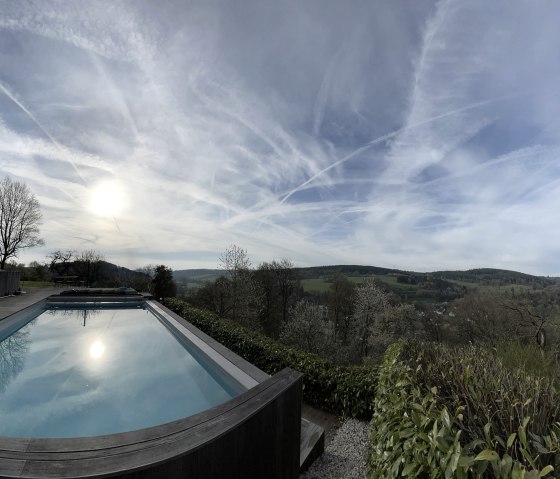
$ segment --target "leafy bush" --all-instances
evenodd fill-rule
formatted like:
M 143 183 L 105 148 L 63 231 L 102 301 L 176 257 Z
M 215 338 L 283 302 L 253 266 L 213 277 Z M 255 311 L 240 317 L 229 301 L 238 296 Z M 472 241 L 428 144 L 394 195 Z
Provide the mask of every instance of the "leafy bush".
M 495 352 L 504 364 L 510 369 L 521 369 L 533 375 L 540 376 L 558 381 L 560 378 L 560 368 L 554 351 L 544 350 L 534 343 L 524 344 L 518 341 L 499 341 L 495 347 Z
M 379 376 L 372 427 L 371 447 L 368 460 L 371 478 L 421 477 L 442 478 L 492 477 L 501 478 L 534 478 L 547 476 L 558 467 L 560 458 L 560 425 L 557 421 L 558 399 L 555 389 L 549 381 L 533 377 L 520 370 L 513 372 L 504 367 L 494 354 L 478 348 L 450 348 L 438 345 L 399 342 L 388 348 Z
M 377 376 L 377 368 L 370 366 L 338 366 L 316 355 L 304 352 L 282 344 L 262 334 L 244 327 L 235 322 L 221 318 L 210 312 L 194 308 L 185 302 L 174 298 L 165 299 L 165 305 L 192 324 L 237 354 L 267 373 L 272 375 L 284 368 L 289 367 L 303 373 L 303 394 L 306 401 L 310 404 L 341 415 L 365 419 L 372 418 Z
M 515 432 L 530 417 L 531 431 L 536 434 L 546 434 L 552 423 L 560 420 L 560 397 L 551 380 L 532 375 L 521 369 L 512 369 L 505 367 L 500 359 L 490 350 L 473 346 L 452 348 L 439 344 L 409 344 L 401 356 L 410 366 L 416 369 L 417 384 L 437 386 L 443 403 L 452 408 L 463 406 L 465 410 L 464 419 L 461 426 L 468 441 L 484 437 L 484 428 L 490 423 L 490 433 Z

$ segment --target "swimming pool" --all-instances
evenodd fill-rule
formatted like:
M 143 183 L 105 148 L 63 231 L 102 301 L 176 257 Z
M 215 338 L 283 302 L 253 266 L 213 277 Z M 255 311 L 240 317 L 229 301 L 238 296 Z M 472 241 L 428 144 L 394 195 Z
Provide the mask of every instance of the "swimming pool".
M 0 321 L 0 339 L 4 340 L 0 356 L 1 389 L 0 406 L 0 477 L 33 479 L 46 478 L 94 478 L 109 477 L 126 479 L 195 477 L 199 479 L 232 478 L 298 478 L 300 463 L 302 374 L 286 368 L 273 376 L 268 376 L 157 302 L 138 297 L 101 294 L 97 297 L 52 297 Z M 193 399 L 185 383 L 202 392 L 201 398 Z M 151 379 L 142 386 L 145 369 L 152 369 Z M 194 361 L 204 369 L 188 376 Z M 110 392 L 106 401 L 102 399 L 104 389 Z M 112 402 L 119 396 L 120 408 Z M 189 379 L 181 378 L 181 370 Z
M 210 360 L 191 342 L 179 335 L 147 306 L 135 307 L 97 306 L 96 310 L 84 304 L 54 308 L 50 306 L 0 342 L 0 371 L 0 419 L 0 436 L 52 438 L 94 436 L 124 432 L 155 426 L 193 415 L 227 401 L 248 389 Z

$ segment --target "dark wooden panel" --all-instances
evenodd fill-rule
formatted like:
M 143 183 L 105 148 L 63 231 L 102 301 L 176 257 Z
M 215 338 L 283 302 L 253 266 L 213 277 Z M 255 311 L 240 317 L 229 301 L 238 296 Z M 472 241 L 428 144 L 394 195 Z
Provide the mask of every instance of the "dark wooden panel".
M 12 294 L 19 290 L 20 280 L 20 272 L 6 271 L 0 270 L 0 297 Z

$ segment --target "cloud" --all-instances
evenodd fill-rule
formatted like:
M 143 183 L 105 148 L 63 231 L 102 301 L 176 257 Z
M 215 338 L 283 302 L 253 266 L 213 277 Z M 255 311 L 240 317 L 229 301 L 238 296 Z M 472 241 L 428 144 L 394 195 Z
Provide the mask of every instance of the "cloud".
M 220 252 L 233 242 L 246 247 L 256 263 L 284 256 L 299 264 L 363 263 L 422 270 L 490 266 L 553 274 L 560 266 L 549 260 L 556 254 L 554 220 L 558 143 L 558 67 L 552 46 L 560 40 L 553 20 L 559 8 L 552 0 L 538 3 L 441 0 L 404 5 L 354 2 L 351 7 L 319 2 L 239 3 L 216 1 L 193 4 L 169 2 L 156 8 L 151 2 L 42 2 L 39 7 L 23 2 L 0 3 L 0 170 L 29 184 L 43 205 L 45 248 L 22 255 L 24 261 L 57 248 L 96 247 L 110 260 L 132 267 L 163 260 L 175 268 L 216 266 Z M 127 207 L 115 218 L 94 217 L 87 207 L 93 187 L 102 181 L 119 181 L 127 197 Z

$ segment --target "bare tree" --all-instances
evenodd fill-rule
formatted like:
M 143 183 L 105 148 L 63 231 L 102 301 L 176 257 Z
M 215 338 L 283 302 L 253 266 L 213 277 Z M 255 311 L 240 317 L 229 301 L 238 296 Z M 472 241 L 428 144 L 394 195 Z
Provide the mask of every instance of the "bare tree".
M 84 278 L 87 287 L 91 287 L 100 278 L 98 278 L 102 263 L 104 260 L 104 255 L 94 250 L 86 250 L 81 253 L 74 263 L 74 267 L 79 274 Z
M 334 329 L 336 337 L 344 343 L 348 340 L 352 319 L 354 304 L 355 288 L 355 284 L 351 281 L 341 272 L 335 272 L 332 277 L 328 293 L 329 308 L 329 312 L 334 323 Z
M 495 344 L 504 340 L 519 340 L 533 342 L 543 348 L 546 344 L 546 330 L 556 329 L 559 323 L 560 312 L 555 300 L 550 294 L 525 292 L 512 294 L 504 293 L 500 294 L 480 293 L 472 293 L 452 303 L 452 311 L 455 316 L 460 327 L 459 332 L 462 339 L 484 343 Z
M 274 261 L 271 263 L 272 267 L 275 272 L 276 279 L 278 286 L 282 310 L 282 322 L 285 323 L 288 318 L 288 314 L 296 293 L 300 285 L 300 283 L 293 264 L 290 260 L 284 258 L 279 261 Z
M 287 259 L 282 260 L 262 263 L 254 273 L 254 277 L 260 286 L 261 300 L 262 304 L 261 313 L 261 322 L 264 328 L 265 333 L 275 338 L 279 335 L 281 325 L 287 322 L 290 309 L 295 301 L 296 295 L 300 286 L 300 282 L 295 271 L 293 263 Z
M 8 258 L 16 257 L 20 250 L 43 245 L 44 241 L 39 236 L 39 227 L 42 217 L 38 201 L 25 184 L 12 181 L 9 177 L 5 177 L 0 183 L 0 269 L 3 269 Z
M 156 265 L 146 265 L 135 270 L 137 274 L 132 278 L 130 282 L 130 286 L 138 291 L 141 291 L 153 293 L 153 280 L 155 276 L 156 272 Z
M 54 273 L 58 276 L 66 276 L 71 268 L 75 252 L 72 250 L 57 250 L 47 255 L 47 258 L 50 259 L 49 270 Z
M 229 286 L 228 302 L 228 306 L 224 308 L 228 316 L 232 319 L 253 327 L 258 325 L 258 315 L 261 304 L 261 296 L 260 287 L 254 279 L 251 269 L 251 263 L 246 250 L 236 245 L 231 245 L 220 257 L 220 267 L 226 270 L 227 285 Z
M 0 393 L 5 391 L 10 381 L 16 377 L 22 370 L 24 365 L 25 357 L 28 351 L 29 337 L 30 333 L 29 324 L 7 338 L 0 342 Z

